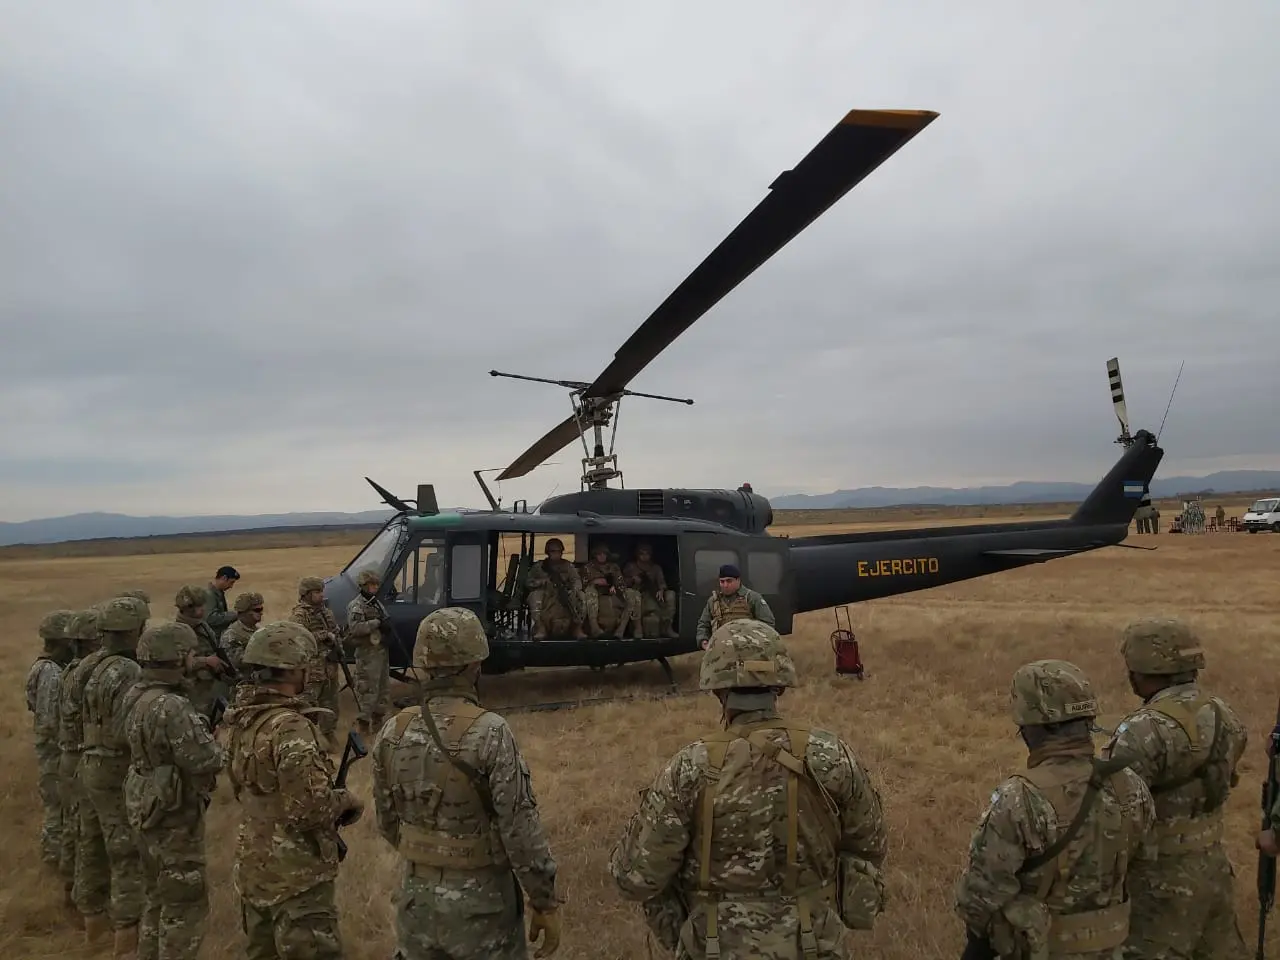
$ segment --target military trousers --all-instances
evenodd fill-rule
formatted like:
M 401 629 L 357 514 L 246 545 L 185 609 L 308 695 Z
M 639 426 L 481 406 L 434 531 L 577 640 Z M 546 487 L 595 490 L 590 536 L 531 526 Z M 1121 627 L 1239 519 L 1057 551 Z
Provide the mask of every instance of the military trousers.
M 58 775 L 62 828 L 60 838 L 59 869 L 68 890 L 73 892 L 79 837 L 79 804 L 81 788 L 77 775 L 80 756 L 79 751 L 60 751 Z
M 272 906 L 257 906 L 242 897 L 241 902 L 242 928 L 248 940 L 245 955 L 249 960 L 339 960 L 344 957 L 333 881 L 327 881 Z
M 1234 870 L 1220 842 L 1209 849 L 1172 856 L 1162 853 L 1157 861 L 1134 861 L 1130 866 L 1128 884 L 1132 903 L 1129 935 L 1122 950 L 1125 960 L 1244 960 L 1251 955 L 1238 925 L 1234 902 Z
M 390 713 L 389 678 L 389 660 L 386 646 L 380 643 L 376 645 L 363 644 L 356 648 L 356 669 L 354 679 L 356 683 L 356 695 L 359 705 L 359 719 L 369 722 L 376 716 L 383 717 Z
M 641 629 L 640 620 L 640 596 L 637 590 L 626 589 L 620 594 L 601 594 L 593 587 L 588 587 L 583 594 L 586 617 L 590 623 L 600 626 L 600 613 L 602 608 L 609 609 L 612 615 L 607 622 L 616 623 L 612 633 L 616 637 L 621 637 L 626 628 L 630 626 L 637 635 Z
M 41 855 L 44 862 L 58 866 L 61 855 L 62 803 L 59 786 L 59 769 L 62 752 L 55 742 L 38 740 L 35 747 L 38 767 L 38 786 L 43 812 L 40 837 Z
M 641 611 L 644 634 L 647 637 L 654 637 L 673 633 L 676 599 L 674 591 L 667 589 L 660 601 L 654 594 L 643 594 L 641 601 Z M 648 621 L 656 619 L 656 634 L 650 634 L 651 626 Z
M 396 928 L 397 945 L 392 960 L 528 960 L 523 918 L 523 897 L 514 875 L 509 869 L 495 868 L 471 871 L 425 867 L 407 863 L 397 899 Z
M 81 808 L 82 829 L 91 846 L 91 866 L 95 873 L 85 880 L 96 891 L 105 891 L 109 898 L 108 912 L 115 927 L 122 928 L 138 924 L 143 908 L 142 870 L 137 841 L 129 821 L 124 799 L 123 782 L 128 771 L 129 759 L 124 757 L 109 757 L 86 752 L 81 762 L 80 775 L 85 795 Z M 96 858 L 100 850 L 105 856 L 105 865 Z
M 138 936 L 138 960 L 196 960 L 204 938 L 209 907 L 207 886 L 203 806 L 198 797 L 192 797 L 189 806 L 166 816 L 159 824 L 137 831 L 143 884 L 144 900 Z

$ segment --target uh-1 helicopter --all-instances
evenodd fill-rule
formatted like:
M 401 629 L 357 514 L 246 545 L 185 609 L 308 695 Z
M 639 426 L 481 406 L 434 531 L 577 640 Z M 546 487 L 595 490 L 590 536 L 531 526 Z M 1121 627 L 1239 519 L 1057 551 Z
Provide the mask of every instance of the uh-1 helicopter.
M 699 651 L 696 626 L 723 564 L 737 565 L 744 584 L 762 593 L 774 613 L 779 633 L 789 634 L 796 614 L 953 583 L 1122 542 L 1163 453 L 1150 431 L 1129 434 L 1116 361 L 1108 364 L 1124 450 L 1118 461 L 1068 519 L 787 537 L 768 533 L 774 514 L 768 501 L 745 484 L 735 489 L 626 489 L 614 449 L 618 406 L 625 395 L 692 403 L 689 399 L 638 393 L 626 387 L 643 368 L 740 282 L 938 116 L 930 111 L 854 111 L 847 114 L 800 162 L 775 180 L 768 195 L 671 294 L 621 347 L 593 383 L 542 379 L 491 371 L 491 375 L 556 384 L 570 390 L 572 413 L 499 473 L 497 481 L 526 475 L 579 436 L 585 452 L 580 492 L 550 497 L 532 511 L 524 499 L 503 510 L 477 469 L 474 475 L 489 504 L 489 511 L 440 512 L 432 485 L 420 484 L 416 501 L 404 501 L 365 477 L 395 513 L 338 575 L 326 579 L 325 596 L 341 627 L 361 570 L 378 573 L 392 675 L 406 680 L 419 621 L 443 605 L 468 607 L 486 624 L 491 652 L 482 669 L 491 674 L 529 667 L 607 666 L 655 660 L 675 687 L 668 658 Z M 672 636 L 660 636 L 647 615 L 641 639 L 582 638 L 570 627 L 536 639 L 523 585 L 528 569 L 554 537 L 580 562 L 603 540 L 616 561 L 627 562 L 638 542 L 648 543 L 676 597 Z M 604 428 L 610 428 L 609 451 L 605 453 Z

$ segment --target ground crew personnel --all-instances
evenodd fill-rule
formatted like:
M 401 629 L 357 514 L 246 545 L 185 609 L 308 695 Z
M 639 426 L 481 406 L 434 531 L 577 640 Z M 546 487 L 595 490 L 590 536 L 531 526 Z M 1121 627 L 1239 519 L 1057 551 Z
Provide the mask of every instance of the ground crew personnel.
M 332 960 L 344 956 L 335 899 L 335 881 L 339 867 L 337 822 L 352 823 L 359 819 L 364 805 L 351 791 L 331 787 L 336 771 L 326 752 L 323 735 L 310 716 L 325 712 L 302 697 L 310 664 L 315 661 L 317 646 L 309 631 L 290 620 L 266 623 L 254 633 L 242 657 L 250 687 L 226 713 L 220 733 L 227 745 L 227 771 L 243 812 L 232 877 L 240 900 L 243 929 L 248 939 L 247 956 L 257 958 L 300 958 Z
M 621 568 L 609 559 L 608 544 L 598 543 L 593 547 L 591 559 L 583 568 L 580 578 L 582 582 L 587 633 L 592 637 L 599 637 L 602 633 L 599 621 L 600 602 L 613 604 L 616 622 L 611 638 L 620 639 L 630 624 L 634 638 L 642 637 L 640 598 L 639 592 L 629 587 L 623 576 Z
M 637 637 L 647 635 L 647 627 L 642 626 L 651 615 L 657 614 L 657 635 L 676 639 L 679 635 L 673 624 L 676 608 L 676 592 L 667 586 L 662 565 L 653 560 L 651 544 L 641 541 L 636 546 L 635 558 L 624 566 L 623 575 L 627 584 L 641 594 L 641 628 L 636 632 Z
M 136 648 L 142 676 L 127 696 L 124 723 L 131 759 L 124 790 L 131 825 L 139 840 L 144 897 L 138 940 L 138 957 L 168 960 L 195 960 L 204 938 L 208 905 L 205 841 L 205 812 L 225 754 L 208 729 L 208 723 L 186 696 L 186 666 L 196 654 L 198 639 L 190 625 L 174 622 L 151 627 L 144 632 Z
M 582 623 L 586 610 L 586 602 L 579 574 L 574 564 L 564 558 L 564 543 L 558 538 L 549 538 L 545 545 L 546 558 L 532 564 L 526 579 L 527 598 L 533 630 L 533 640 L 546 639 L 548 623 L 555 620 L 557 611 L 570 620 L 574 638 L 586 639 Z M 560 589 L 552 579 L 553 575 L 560 581 Z
M 610 858 L 609 870 L 624 898 L 641 901 L 653 937 L 680 960 L 759 960 L 845 960 L 851 956 L 844 944 L 845 929 L 869 930 L 886 903 L 882 867 L 887 849 L 887 833 L 879 794 L 850 747 L 832 732 L 787 723 L 776 710 L 779 694 L 798 683 L 794 665 L 774 627 L 759 621 L 739 618 L 715 630 L 700 667 L 700 689 L 713 692 L 722 705 L 722 727 L 679 750 L 649 786 Z
M 697 625 L 696 636 L 702 647 L 706 649 L 711 636 L 722 625 L 737 619 L 754 619 L 774 627 L 776 618 L 761 594 L 742 585 L 740 571 L 736 565 L 726 564 L 720 567 L 718 586 L 708 599 Z
M 336 619 L 324 602 L 324 581 L 317 577 L 304 577 L 299 581 L 298 592 L 299 600 L 291 611 L 290 620 L 308 630 L 316 645 L 315 658 L 308 670 L 307 686 L 302 697 L 312 705 L 323 708 L 327 713 L 314 714 L 316 724 L 326 736 L 328 749 L 336 749 L 337 743 L 334 733 L 339 712 L 339 672 L 337 657 L 341 655 L 341 646 Z
M 355 650 L 356 672 L 355 677 L 357 688 L 354 693 L 358 702 L 358 730 L 366 736 L 380 728 L 390 708 L 388 652 L 383 642 L 382 609 L 375 598 L 380 584 L 379 575 L 371 570 L 363 570 L 355 577 L 359 592 L 347 606 L 347 634 L 352 640 Z
M 229 612 L 226 595 L 230 588 L 238 582 L 240 575 L 234 567 L 224 565 L 217 570 L 213 579 L 204 589 L 205 600 L 204 604 L 205 620 L 216 638 L 221 639 L 221 635 L 238 618 L 235 613 Z
M 234 604 L 236 620 L 228 626 L 220 638 L 223 650 L 235 668 L 239 670 L 243 652 L 250 638 L 263 619 L 265 603 L 263 595 L 255 592 L 243 592 L 237 595 Z
M 504 718 L 480 706 L 475 684 L 489 649 L 483 626 L 473 612 L 460 607 L 433 611 L 418 625 L 413 664 L 423 679 L 423 704 L 401 711 L 381 728 L 372 749 L 374 803 L 379 831 L 404 860 L 396 922 L 398 957 L 407 960 L 521 960 L 527 956 L 522 918 L 525 893 L 530 901 L 529 943 L 546 936 L 535 957 L 548 957 L 558 949 L 560 934 L 555 864 L 542 826 L 528 768 Z
M 1124 631 L 1121 652 L 1129 671 L 1130 687 L 1145 703 L 1120 723 L 1102 755 L 1127 760 L 1155 797 L 1156 823 L 1153 829 L 1156 859 L 1134 863 L 1129 876 L 1132 914 L 1124 955 L 1131 958 L 1201 957 L 1244 957 L 1248 954 L 1235 915 L 1232 868 L 1222 842 L 1224 802 L 1238 779 L 1236 766 L 1247 745 L 1247 730 L 1222 698 L 1205 693 L 1197 684 L 1198 672 L 1206 663 L 1200 640 L 1186 624 L 1175 619 L 1143 618 L 1130 623 Z
M 115 955 L 130 956 L 137 949 L 139 919 L 142 912 L 142 874 L 137 843 L 125 808 L 124 783 L 131 759 L 124 726 L 124 707 L 127 696 L 141 675 L 134 651 L 149 616 L 148 605 L 135 598 L 115 598 L 100 607 L 96 626 L 103 645 L 84 659 L 78 670 L 83 674 L 82 720 L 84 750 L 80 765 L 80 779 L 84 790 L 80 818 L 83 843 L 96 853 L 82 865 L 87 873 L 86 886 L 109 897 L 108 914 L 115 932 Z M 96 857 L 99 850 L 105 855 L 105 862 Z
M 38 630 L 44 649 L 28 671 L 25 687 L 27 709 L 31 713 L 39 780 L 39 790 L 43 811 L 40 839 L 42 861 L 57 870 L 61 849 L 62 814 L 58 778 L 58 771 L 61 753 L 58 743 L 58 697 L 61 675 L 76 653 L 74 641 L 67 637 L 66 627 L 74 611 L 64 609 L 51 612 L 41 620 Z
M 1127 937 L 1130 904 L 1126 891 L 1127 864 L 1144 853 L 1155 818 L 1154 801 L 1142 779 L 1120 761 L 1095 761 L 1091 730 L 1099 706 L 1089 680 L 1076 665 L 1060 660 L 1042 660 L 1022 665 L 1013 676 L 1010 698 L 1013 719 L 1029 752 L 1026 770 L 1013 775 L 998 786 L 970 841 L 967 868 L 956 885 L 956 909 L 971 938 L 985 943 L 1001 957 L 1071 957 L 1112 960 Z
M 229 667 L 218 655 L 218 641 L 212 629 L 204 620 L 205 592 L 201 586 L 187 585 L 180 588 L 175 597 L 175 605 L 178 611 L 176 621 L 191 627 L 197 638 L 197 645 L 188 680 L 188 698 L 198 711 L 207 718 L 212 719 L 216 699 L 229 697 Z

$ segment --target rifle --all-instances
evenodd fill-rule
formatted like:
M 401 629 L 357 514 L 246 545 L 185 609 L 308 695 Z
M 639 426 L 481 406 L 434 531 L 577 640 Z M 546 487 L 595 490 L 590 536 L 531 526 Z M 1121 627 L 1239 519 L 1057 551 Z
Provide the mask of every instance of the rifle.
M 1274 857 L 1259 848 L 1257 871 L 1257 890 L 1259 902 L 1259 913 L 1256 955 L 1257 960 L 1263 960 L 1266 923 L 1267 916 L 1273 907 L 1275 901 L 1277 874 L 1277 863 Z M 1280 794 L 1280 785 L 1277 781 L 1277 755 L 1280 751 L 1280 702 L 1277 707 L 1276 726 L 1270 734 L 1269 743 L 1269 756 L 1267 776 L 1262 788 L 1261 803 L 1262 807 L 1261 830 L 1270 829 L 1271 810 Z
M 572 602 L 567 585 L 555 569 L 543 562 L 543 569 L 554 588 L 565 609 L 570 615 L 576 617 L 580 614 Z
M 210 731 L 212 732 L 216 730 L 224 715 L 229 705 L 226 697 L 217 697 L 214 702 L 210 717 Z
M 358 732 L 351 730 L 348 734 L 337 775 L 332 785 L 333 789 L 346 789 L 348 775 L 351 765 L 367 755 L 367 750 Z M 337 846 L 339 861 L 343 861 L 347 855 L 349 849 L 339 833 L 337 837 Z M 346 812 L 337 819 L 336 827 L 344 826 L 349 821 Z
M 362 709 L 353 678 L 346 660 L 346 655 L 340 640 L 336 634 L 332 634 L 331 649 L 346 681 L 347 687 L 351 692 L 358 711 Z

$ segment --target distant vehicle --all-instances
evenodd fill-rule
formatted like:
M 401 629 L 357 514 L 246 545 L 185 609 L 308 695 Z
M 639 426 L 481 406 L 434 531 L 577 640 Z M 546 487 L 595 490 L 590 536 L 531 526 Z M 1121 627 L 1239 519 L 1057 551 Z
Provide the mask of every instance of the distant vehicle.
M 1252 505 L 1242 518 L 1241 527 L 1251 533 L 1255 533 L 1261 530 L 1269 530 L 1280 534 L 1280 496 L 1258 500 Z

